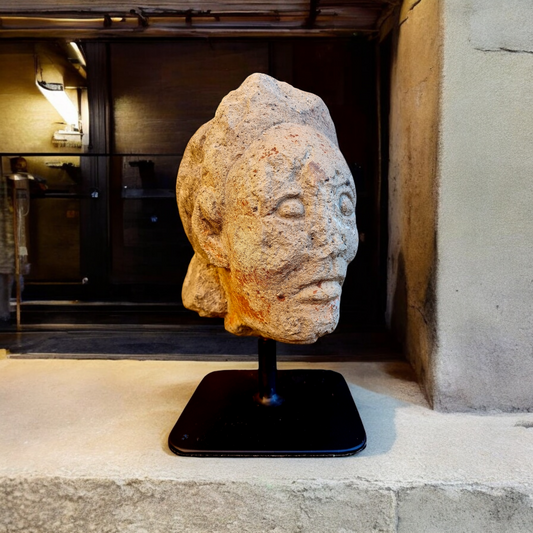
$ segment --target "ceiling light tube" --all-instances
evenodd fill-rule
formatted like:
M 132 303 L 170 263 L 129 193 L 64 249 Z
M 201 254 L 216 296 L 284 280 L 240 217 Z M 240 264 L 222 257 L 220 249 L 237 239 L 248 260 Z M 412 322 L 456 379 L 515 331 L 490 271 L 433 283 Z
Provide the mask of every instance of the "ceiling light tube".
M 78 127 L 78 113 L 76 108 L 73 103 L 67 95 L 64 90 L 63 84 L 59 83 L 49 83 L 42 81 L 36 81 L 37 86 L 41 92 L 47 99 L 61 116 L 68 126 L 73 126 L 76 130 Z
M 86 65 L 85 59 L 83 54 L 81 50 L 76 42 L 72 41 L 73 42 L 69 42 L 69 44 L 73 50 L 79 62 L 79 64 L 85 67 Z

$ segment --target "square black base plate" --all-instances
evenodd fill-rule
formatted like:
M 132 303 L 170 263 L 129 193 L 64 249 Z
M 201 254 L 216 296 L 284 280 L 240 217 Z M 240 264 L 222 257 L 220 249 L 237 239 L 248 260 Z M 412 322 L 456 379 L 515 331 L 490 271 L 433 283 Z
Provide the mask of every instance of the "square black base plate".
M 231 456 L 235 457 L 258 456 L 340 456 L 351 455 L 363 450 L 366 444 L 366 434 L 356 407 L 346 382 L 341 374 L 326 370 L 282 370 L 277 372 L 277 393 L 283 400 L 278 406 L 265 406 L 255 400 L 258 388 L 258 372 L 254 370 L 225 370 L 210 373 L 202 380 L 169 436 L 169 447 L 175 454 L 189 456 Z

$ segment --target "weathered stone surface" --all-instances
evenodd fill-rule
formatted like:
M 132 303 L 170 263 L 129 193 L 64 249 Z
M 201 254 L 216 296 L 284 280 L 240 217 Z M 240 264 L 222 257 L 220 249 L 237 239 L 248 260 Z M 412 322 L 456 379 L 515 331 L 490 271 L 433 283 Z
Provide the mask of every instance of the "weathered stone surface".
M 319 337 L 334 330 L 338 321 L 341 290 L 348 263 L 354 258 L 358 243 L 355 215 L 356 194 L 352 177 L 338 146 L 334 127 L 326 107 L 319 97 L 299 90 L 263 74 L 254 74 L 222 100 L 213 120 L 201 127 L 188 144 L 178 175 L 177 198 L 183 225 L 195 251 L 183 288 L 183 304 L 205 316 L 224 316 L 226 330 L 238 335 L 256 335 L 290 343 L 312 343 Z
M 184 481 L 178 480 L 141 480 L 135 479 L 109 480 L 95 479 L 73 480 L 62 478 L 41 478 L 20 480 L 0 480 L 0 493 L 3 503 L 0 513 L 0 533 L 76 533 L 82 531 L 147 533 L 216 532 L 256 533 L 270 531 L 278 533 L 343 531 L 357 533 L 391 533 L 395 531 L 393 491 L 363 487 L 353 483 L 303 482 L 284 483 Z
M 533 3 L 529 0 L 492 0 L 488 3 L 484 0 L 471 0 L 468 10 L 470 17 L 470 41 L 476 49 L 487 51 L 502 51 L 522 53 L 533 53 L 533 33 L 532 29 L 533 19 Z
M 401 490 L 398 497 L 398 533 L 464 533 L 479 532 L 502 533 L 522 533 L 533 530 L 533 499 L 531 494 L 510 488 L 483 488 L 450 486 L 434 487 L 423 486 Z
M 390 146 L 389 177 L 389 244 L 387 281 L 388 285 L 388 321 L 394 333 L 402 342 L 406 356 L 413 365 L 431 400 L 433 392 L 432 354 L 434 349 L 436 321 L 435 310 L 435 284 L 437 253 L 437 168 L 439 141 L 438 135 L 442 36 L 441 31 L 440 2 L 413 0 L 402 4 L 401 26 L 398 32 L 398 49 L 391 73 Z

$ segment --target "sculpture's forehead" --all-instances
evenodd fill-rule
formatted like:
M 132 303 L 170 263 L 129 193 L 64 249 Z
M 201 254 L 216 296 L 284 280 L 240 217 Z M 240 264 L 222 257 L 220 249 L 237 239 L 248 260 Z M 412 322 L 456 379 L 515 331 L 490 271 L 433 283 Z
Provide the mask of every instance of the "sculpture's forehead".
M 237 166 L 230 174 L 229 185 L 238 196 L 243 189 L 256 192 L 293 186 L 298 183 L 301 188 L 334 187 L 345 184 L 353 188 L 353 181 L 345 160 L 336 146 L 326 137 L 315 129 L 301 125 L 283 124 L 270 129 L 248 147 Z

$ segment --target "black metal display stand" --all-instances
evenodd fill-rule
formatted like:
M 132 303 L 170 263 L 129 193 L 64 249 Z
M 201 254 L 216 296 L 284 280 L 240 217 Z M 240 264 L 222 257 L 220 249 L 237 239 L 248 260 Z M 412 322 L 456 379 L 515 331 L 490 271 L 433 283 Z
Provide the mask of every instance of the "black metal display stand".
M 366 433 L 346 382 L 341 374 L 327 370 L 276 370 L 276 344 L 274 340 L 260 338 L 258 346 L 259 370 L 227 370 L 211 372 L 202 380 L 171 432 L 169 438 L 169 447 L 175 454 L 187 456 L 231 456 L 235 457 L 272 456 L 342 456 L 354 454 L 364 449 L 366 444 Z

